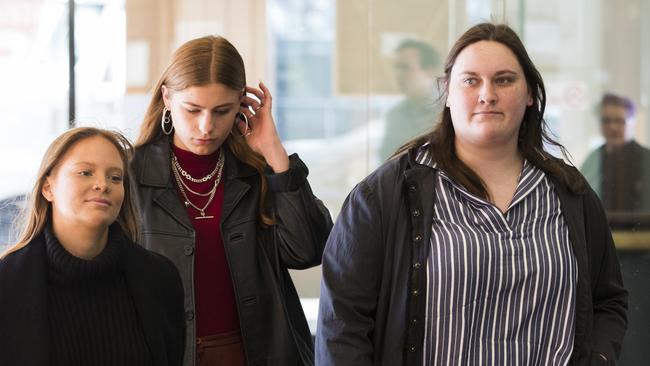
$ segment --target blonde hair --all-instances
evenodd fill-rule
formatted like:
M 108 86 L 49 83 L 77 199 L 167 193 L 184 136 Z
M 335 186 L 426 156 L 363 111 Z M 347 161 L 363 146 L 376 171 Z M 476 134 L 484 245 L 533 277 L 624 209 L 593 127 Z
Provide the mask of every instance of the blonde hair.
M 244 64 L 240 54 L 232 44 L 224 38 L 219 36 L 206 36 L 186 42 L 174 52 L 171 62 L 162 74 L 152 91 L 152 97 L 144 117 L 135 146 L 138 148 L 167 137 L 163 134 L 160 122 L 164 107 L 163 95 L 161 89 L 163 85 L 172 92 L 180 91 L 193 86 L 202 86 L 214 83 L 222 84 L 245 95 L 246 78 Z M 264 172 L 266 164 L 265 159 L 250 148 L 243 137 L 235 133 L 227 137 L 225 144 L 237 159 L 255 168 L 259 172 L 261 183 L 261 192 L 259 202 L 259 215 L 262 225 L 270 225 L 275 222 L 265 211 L 266 194 L 268 190 Z
M 133 151 L 133 147 L 126 137 L 117 132 L 91 127 L 80 127 L 66 131 L 54 140 L 48 148 L 43 158 L 37 174 L 37 178 L 26 205 L 19 218 L 22 229 L 18 237 L 17 243 L 7 250 L 0 258 L 4 257 L 26 246 L 37 236 L 42 232 L 51 216 L 51 203 L 43 196 L 41 192 L 47 178 L 69 149 L 79 141 L 96 136 L 103 137 L 117 148 L 124 166 L 123 184 L 124 188 L 124 199 L 116 221 L 131 240 L 135 241 L 137 237 L 137 225 L 135 212 L 132 202 L 131 186 L 128 171 L 129 164 Z

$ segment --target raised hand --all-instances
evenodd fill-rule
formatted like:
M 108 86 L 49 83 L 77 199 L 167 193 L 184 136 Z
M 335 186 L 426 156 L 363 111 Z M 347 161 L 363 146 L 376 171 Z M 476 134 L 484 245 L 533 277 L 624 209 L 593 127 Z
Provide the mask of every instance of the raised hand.
M 238 129 L 244 136 L 248 145 L 250 146 L 252 150 L 262 155 L 276 174 L 285 171 L 289 168 L 289 159 L 278 135 L 272 115 L 272 97 L 267 87 L 261 81 L 258 88 L 246 86 L 246 94 L 241 101 L 240 110 L 248 118 L 249 124 L 248 130 L 244 121 L 238 121 Z

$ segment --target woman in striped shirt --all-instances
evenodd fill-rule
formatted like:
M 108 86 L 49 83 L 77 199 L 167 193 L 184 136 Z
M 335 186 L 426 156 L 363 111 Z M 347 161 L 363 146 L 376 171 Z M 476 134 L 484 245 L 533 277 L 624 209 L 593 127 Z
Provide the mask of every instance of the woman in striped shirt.
M 486 23 L 471 27 L 453 46 L 444 65 L 445 107 L 440 123 L 432 132 L 407 144 L 390 160 L 353 189 L 346 201 L 325 248 L 316 355 L 319 365 L 570 365 L 615 364 L 626 327 L 627 293 L 623 287 L 614 245 L 600 202 L 578 171 L 543 149 L 550 145 L 564 152 L 564 148 L 548 135 L 543 117 L 546 99 L 543 81 L 516 33 L 509 26 Z

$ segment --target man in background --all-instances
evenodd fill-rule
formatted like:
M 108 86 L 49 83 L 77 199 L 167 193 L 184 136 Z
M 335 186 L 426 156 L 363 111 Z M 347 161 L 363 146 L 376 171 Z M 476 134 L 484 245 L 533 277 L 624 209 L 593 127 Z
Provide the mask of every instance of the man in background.
M 592 187 L 600 197 L 605 209 L 609 211 L 630 211 L 635 212 L 650 211 L 650 151 L 636 142 L 633 137 L 635 108 L 633 103 L 628 97 L 607 93 L 602 98 L 599 107 L 601 133 L 605 140 L 603 145 L 591 152 L 580 169 Z
M 379 152 L 381 160 L 385 160 L 395 153 L 398 148 L 412 138 L 433 128 L 440 110 L 437 106 L 436 72 L 440 62 L 438 54 L 433 47 L 424 42 L 416 40 L 404 40 L 397 48 L 395 52 L 395 60 L 394 64 L 398 86 L 405 98 L 386 113 L 385 120 L 386 124 L 384 136 Z

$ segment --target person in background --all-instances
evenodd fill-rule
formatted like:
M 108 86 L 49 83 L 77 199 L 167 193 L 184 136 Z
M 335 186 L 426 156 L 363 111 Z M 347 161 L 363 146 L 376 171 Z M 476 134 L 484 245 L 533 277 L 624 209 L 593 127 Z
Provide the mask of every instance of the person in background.
M 408 39 L 400 43 L 395 52 L 394 66 L 399 89 L 405 98 L 390 109 L 385 116 L 385 130 L 379 153 L 382 161 L 393 155 L 397 149 L 415 136 L 432 129 L 440 109 L 436 104 L 438 98 L 436 90 L 436 73 L 440 63 L 439 55 L 433 47 L 427 43 L 417 40 Z
M 544 118 L 546 98 L 543 80 L 516 33 L 508 25 L 484 23 L 471 27 L 453 45 L 444 65 L 445 107 L 435 131 L 411 141 L 395 158 L 391 159 L 356 186 L 348 196 L 332 230 L 323 255 L 321 295 L 316 342 L 316 363 L 323 365 L 615 365 L 627 324 L 627 292 L 623 286 L 617 255 L 600 201 L 577 170 L 544 150 L 546 145 L 564 149 L 548 135 Z
M 172 263 L 162 256 L 146 250 L 134 242 L 137 234 L 136 218 L 131 201 L 128 162 L 132 148 L 128 140 L 118 133 L 89 127 L 70 129 L 54 140 L 45 153 L 25 213 L 25 225 L 16 245 L 3 255 L 0 264 L 0 365 L 58 366 L 83 365 L 139 366 L 144 365 L 178 366 L 182 364 L 184 344 L 183 292 L 180 276 Z
M 136 193 L 137 211 L 142 215 L 140 244 L 170 258 L 178 268 L 183 280 L 185 294 L 186 344 L 184 365 L 313 365 L 313 341 L 297 294 L 287 269 L 306 269 L 320 264 L 323 249 L 332 224 L 328 210 L 313 194 L 307 179 L 308 169 L 296 154 L 288 156 L 277 133 L 272 115 L 272 96 L 263 83 L 257 88 L 247 86 L 243 60 L 233 45 L 222 37 L 208 36 L 185 42 L 174 54 L 170 63 L 157 82 L 136 143 L 135 158 L 131 167 L 137 184 Z
M 601 133 L 606 142 L 590 153 L 580 169 L 587 179 L 590 185 L 599 196 L 605 209 L 609 211 L 650 212 L 650 150 L 640 145 L 633 139 L 635 110 L 634 104 L 629 98 L 611 93 L 605 93 L 602 98 L 599 107 Z

